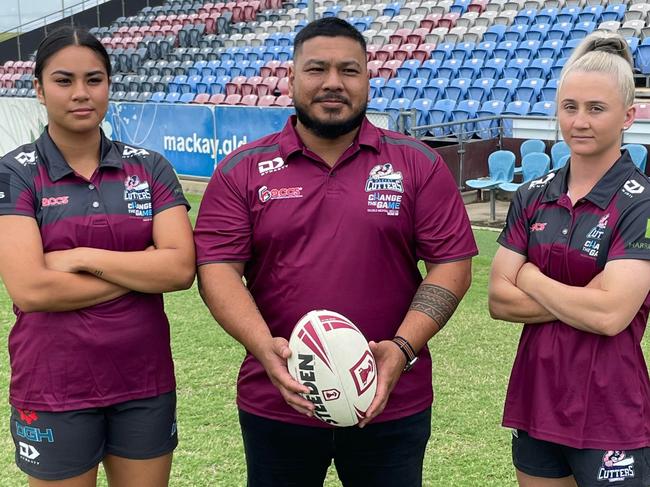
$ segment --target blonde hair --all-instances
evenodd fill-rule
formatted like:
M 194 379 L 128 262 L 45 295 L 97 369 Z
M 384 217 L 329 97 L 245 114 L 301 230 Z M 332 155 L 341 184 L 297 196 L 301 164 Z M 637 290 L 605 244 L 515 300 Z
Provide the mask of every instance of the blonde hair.
M 564 66 L 559 80 L 557 93 L 559 94 L 562 85 L 567 76 L 573 72 L 597 72 L 613 76 L 616 80 L 624 103 L 626 107 L 633 106 L 635 94 L 635 86 L 633 72 L 633 59 L 628 45 L 624 38 L 617 33 L 596 31 L 584 38 L 581 43 L 577 46 Z

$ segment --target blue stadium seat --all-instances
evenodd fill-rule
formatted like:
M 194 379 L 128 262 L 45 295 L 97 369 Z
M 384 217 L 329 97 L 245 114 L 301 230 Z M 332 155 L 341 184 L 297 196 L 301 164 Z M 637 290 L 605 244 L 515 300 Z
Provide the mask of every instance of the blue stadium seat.
M 492 57 L 492 53 L 496 47 L 497 43 L 492 41 L 484 41 L 479 43 L 473 53 L 474 58 L 482 59 L 484 61 Z
M 387 108 L 390 101 L 389 99 L 381 97 L 373 97 L 368 104 L 368 110 L 371 111 L 385 112 Z
M 423 94 L 423 89 L 427 84 L 428 80 L 423 78 L 411 78 L 407 83 L 402 89 L 402 96 L 409 99 L 414 100 L 421 97 Z
M 524 70 L 530 65 L 530 60 L 526 58 L 514 58 L 509 61 L 504 69 L 503 74 L 503 78 L 523 78 Z
M 495 85 L 492 89 L 491 99 L 496 100 L 501 100 L 507 104 L 511 101 L 514 95 L 515 91 L 519 85 L 519 80 L 516 78 L 502 78 L 497 81 Z
M 467 180 L 465 183 L 470 188 L 490 191 L 490 220 L 494 222 L 496 213 L 495 204 L 495 191 L 499 185 L 512 181 L 514 177 L 515 158 L 515 154 L 510 151 L 502 150 L 491 153 L 488 157 L 488 176 L 484 178 Z
M 488 78 L 499 79 L 504 69 L 506 64 L 506 60 L 502 58 L 490 58 L 484 65 L 480 72 L 480 78 Z
M 469 99 L 477 100 L 483 102 L 488 98 L 493 86 L 494 86 L 495 80 L 492 78 L 480 78 L 473 81 L 472 85 L 468 88 L 467 95 Z
M 597 26 L 595 22 L 590 22 L 584 21 L 586 22 L 579 22 L 575 24 L 571 30 L 569 35 L 569 39 L 581 39 L 585 37 L 595 30 Z
M 471 42 L 463 42 L 455 45 L 455 46 L 452 50 L 451 54 L 452 58 L 463 61 L 471 57 L 473 52 L 476 47 L 475 43 Z
M 398 121 L 401 112 L 405 110 L 409 110 L 411 106 L 412 100 L 405 98 L 396 98 L 391 101 L 388 106 L 386 110 L 390 117 L 392 130 L 394 130 L 399 127 Z
M 573 50 L 581 41 L 581 39 L 568 39 L 564 44 L 560 52 L 560 56 L 565 57 L 569 57 L 571 54 Z
M 452 112 L 452 120 L 455 122 L 464 122 L 457 125 L 452 125 L 452 131 L 457 137 L 461 137 L 466 139 L 470 138 L 474 135 L 475 127 L 475 123 L 467 121 L 474 119 L 480 107 L 480 102 L 476 100 L 463 100 L 458 103 L 456 107 Z
M 370 91 L 369 95 L 370 99 L 373 99 L 380 96 L 381 90 L 386 84 L 386 79 L 382 77 L 374 77 L 369 80 L 370 87 Z
M 172 79 L 174 80 L 167 85 L 167 89 L 169 93 L 173 93 L 180 92 L 181 88 L 181 85 L 187 84 L 188 77 L 185 75 L 177 75 Z
M 540 24 L 552 24 L 554 23 L 558 13 L 558 9 L 554 7 L 548 7 L 539 11 L 537 14 L 535 23 Z
M 435 59 L 441 62 L 441 63 L 451 58 L 453 49 L 455 48 L 455 44 L 447 42 L 448 43 L 443 43 L 438 45 L 432 52 L 431 50 L 430 58 Z
M 507 28 L 504 34 L 503 40 L 509 40 L 518 42 L 524 39 L 529 29 L 528 25 L 517 24 L 519 25 L 512 25 Z
M 456 75 L 458 71 L 462 64 L 462 62 L 456 59 L 448 59 L 442 63 L 437 72 L 437 76 L 442 78 L 453 79 Z
M 455 100 L 445 99 L 440 99 L 435 102 L 434 106 L 430 112 L 429 120 L 432 125 L 445 123 L 450 121 L 452 112 L 456 105 Z M 430 131 L 436 136 L 442 136 L 451 134 L 451 129 L 449 125 L 445 127 L 440 127 L 434 128 Z
M 480 71 L 484 64 L 482 59 L 475 58 L 471 58 L 464 61 L 462 65 L 457 72 L 457 76 L 463 78 L 475 79 L 479 75 Z
M 468 90 L 471 85 L 471 79 L 467 78 L 455 78 L 451 80 L 444 93 L 444 97 L 450 99 L 456 100 L 459 102 L 465 98 Z
M 389 78 L 386 83 L 381 89 L 381 96 L 388 99 L 392 100 L 397 99 L 402 97 L 402 91 L 407 82 L 404 78 Z
M 564 40 L 568 38 L 571 30 L 573 26 L 573 22 L 557 22 L 552 25 L 550 29 L 548 30 L 546 39 L 548 40 L 555 39 Z
M 433 102 L 427 98 L 418 98 L 420 99 L 415 99 L 411 105 L 411 109 L 416 111 L 416 115 L 415 126 L 424 126 L 430 124 L 429 118 L 430 112 L 433 107 Z M 407 127 L 411 134 L 417 137 L 426 135 L 429 129 L 421 129 L 417 130 L 413 127 L 410 126 L 410 120 Z
M 195 93 L 190 92 L 190 93 L 183 93 L 178 101 L 181 103 L 190 103 L 194 100 L 195 96 Z
M 433 78 L 428 81 L 427 85 L 423 89 L 424 97 L 428 98 L 435 102 L 440 99 L 444 98 L 444 91 L 449 84 L 449 80 L 445 78 Z
M 514 50 L 514 57 L 519 58 L 534 59 L 537 55 L 540 44 L 540 40 L 525 40 L 520 43 Z
M 211 85 L 216 83 L 217 78 L 211 74 L 206 76 L 202 76 L 199 82 L 196 83 L 196 93 L 210 93 L 210 89 Z
M 554 117 L 556 114 L 556 103 L 553 101 L 539 101 L 532 106 L 529 115 L 541 116 L 546 117 Z
M 565 166 L 569 160 L 570 158 L 570 154 L 565 154 L 556 162 L 557 161 L 552 161 L 552 168 L 553 170 L 557 170 Z
M 511 102 L 506 105 L 506 109 L 502 113 L 502 115 L 524 116 L 527 115 L 530 109 L 530 103 L 516 100 Z M 504 135 L 508 137 L 512 137 L 512 125 L 513 127 L 512 119 L 504 118 L 502 121 Z
M 551 149 L 551 155 L 553 167 L 557 167 L 561 158 L 566 155 L 566 156 L 570 155 L 570 148 L 566 142 L 562 141 L 557 141 L 559 142 L 554 143 Z
M 203 76 L 210 75 L 216 75 L 215 72 L 216 68 L 220 67 L 222 61 L 218 60 L 212 60 L 207 62 L 206 66 L 202 68 L 201 73 Z
M 188 76 L 192 76 L 199 75 L 202 73 L 203 68 L 207 66 L 207 61 L 203 60 L 199 61 L 197 61 L 189 68 L 187 72 Z
M 175 92 L 171 93 L 167 93 L 163 101 L 167 103 L 175 103 L 179 102 L 181 94 L 178 92 Z
M 602 15 L 604 9 L 602 5 L 584 5 L 582 12 L 579 13 L 578 18 L 578 22 L 589 22 L 600 23 Z
M 557 59 L 551 68 L 549 79 L 559 79 L 563 68 L 569 58 L 567 57 L 564 57 Z
M 530 78 L 540 78 L 546 80 L 555 62 L 555 60 L 551 58 L 539 58 L 532 61 L 530 65 L 524 69 L 525 77 Z
M 556 22 L 570 22 L 574 23 L 576 22 L 581 11 L 582 11 L 580 7 L 574 5 L 570 5 L 562 8 L 556 17 Z
M 494 58 L 501 58 L 509 60 L 513 57 L 515 50 L 518 45 L 518 41 L 503 41 L 497 44 L 496 48 L 494 49 L 492 54 Z
M 626 41 L 634 58 L 634 56 L 636 56 L 637 51 L 640 44 L 639 38 L 637 37 L 626 37 Z M 642 44 L 646 44 L 650 41 L 650 37 L 646 37 L 645 39 L 644 37 Z
M 530 27 L 528 31 L 525 36 L 525 40 L 536 40 L 542 42 L 546 40 L 549 31 L 552 25 L 548 23 L 536 23 Z
M 621 147 L 621 150 L 627 150 L 629 153 L 635 165 L 644 173 L 646 167 L 648 152 L 645 146 L 640 144 L 626 144 Z
M 491 120 L 476 121 L 476 132 L 479 137 L 483 139 L 490 139 L 496 137 L 499 131 L 499 119 L 493 119 Z M 477 118 L 494 117 L 499 117 L 505 108 L 505 104 L 503 101 L 495 100 L 484 101 L 480 109 L 477 113 Z
M 553 39 L 544 42 L 539 48 L 537 57 L 542 58 L 555 58 L 559 57 L 561 51 L 564 46 L 564 41 L 557 39 Z
M 520 149 L 520 156 L 522 161 L 528 154 L 533 153 L 545 153 L 546 149 L 546 145 L 542 140 L 538 139 L 527 139 L 521 144 Z M 515 166 L 515 173 L 521 173 L 521 166 L 519 167 Z
M 193 76 L 189 76 L 187 80 L 187 84 L 189 85 L 190 89 L 189 91 L 193 93 L 197 93 L 197 83 L 201 83 L 202 77 L 199 75 L 195 75 Z M 201 92 L 206 92 L 207 90 L 207 86 L 205 86 L 205 91 Z
M 440 66 L 441 62 L 437 60 L 431 59 L 426 59 L 422 64 L 417 71 L 417 78 L 423 78 L 432 79 L 436 77 L 438 68 Z
M 607 4 L 601 15 L 601 22 L 608 21 L 621 21 L 624 17 L 626 10 L 626 3 L 621 3 L 619 4 Z
M 517 14 L 514 18 L 513 23 L 515 24 L 532 25 L 536 18 L 537 14 L 537 10 L 532 8 L 523 10 L 519 10 Z
M 416 59 L 408 59 L 403 62 L 401 66 L 397 70 L 397 76 L 404 79 L 409 80 L 416 77 L 417 71 L 421 64 L 420 60 Z
M 545 80 L 540 78 L 527 78 L 522 81 L 520 85 L 517 89 L 515 93 L 515 99 L 528 102 L 532 104 L 537 102 L 542 88 L 545 86 Z
M 449 8 L 449 12 L 456 13 L 460 14 L 460 15 L 464 14 L 467 10 L 468 7 L 471 2 L 471 0 L 454 0 L 454 2 Z
M 503 24 L 492 24 L 488 29 L 483 36 L 483 41 L 500 42 L 503 40 L 504 36 L 507 26 Z
M 510 192 L 514 192 L 521 186 L 529 182 L 540 178 L 550 170 L 550 159 L 547 154 L 540 152 L 526 154 L 522 161 L 522 182 L 518 183 L 508 182 L 499 184 L 499 189 Z

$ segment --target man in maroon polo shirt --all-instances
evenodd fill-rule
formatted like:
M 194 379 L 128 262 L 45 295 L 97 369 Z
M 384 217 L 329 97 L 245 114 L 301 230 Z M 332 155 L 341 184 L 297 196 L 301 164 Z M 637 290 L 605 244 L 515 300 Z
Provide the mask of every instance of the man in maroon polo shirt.
M 354 27 L 336 18 L 324 18 L 307 25 L 296 37 L 290 84 L 296 112 L 281 132 L 267 136 L 234 152 L 219 165 L 204 196 L 195 231 L 201 295 L 219 324 L 248 349 L 238 377 L 238 404 L 248 468 L 248 486 L 321 486 L 333 458 L 344 486 L 421 486 L 423 456 L 429 436 L 432 395 L 431 360 L 425 343 L 446 324 L 470 284 L 471 258 L 477 251 L 463 204 L 449 171 L 438 154 L 412 138 L 374 127 L 364 118 L 369 90 L 364 39 Z M 287 340 L 297 320 L 309 310 L 325 308 L 348 316 L 369 340 L 378 365 L 378 392 L 359 427 L 333 428 L 313 418 L 314 405 L 299 395 L 309 391 L 290 377 L 285 362 L 290 353 Z M 423 281 L 416 262 L 424 259 L 428 274 Z

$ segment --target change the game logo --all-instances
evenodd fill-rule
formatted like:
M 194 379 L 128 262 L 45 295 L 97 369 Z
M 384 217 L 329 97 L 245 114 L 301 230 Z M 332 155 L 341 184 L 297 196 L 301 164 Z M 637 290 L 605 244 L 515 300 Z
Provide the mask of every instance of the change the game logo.
M 152 211 L 151 194 L 149 184 L 147 181 L 141 182 L 138 175 L 131 175 L 126 178 L 125 183 L 124 199 L 128 204 L 127 206 L 129 215 L 130 215 L 147 219 L 152 219 Z

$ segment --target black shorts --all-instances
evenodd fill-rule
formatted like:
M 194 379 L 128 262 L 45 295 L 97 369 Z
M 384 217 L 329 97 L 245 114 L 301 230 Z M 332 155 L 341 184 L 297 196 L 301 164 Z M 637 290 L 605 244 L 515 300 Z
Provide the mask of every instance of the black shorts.
M 561 478 L 573 475 L 579 487 L 603 487 L 607 486 L 636 487 L 646 487 L 650 485 L 650 448 L 645 448 L 621 451 L 586 449 L 577 449 L 533 438 L 524 431 L 520 430 L 513 431 L 512 448 L 513 464 L 520 471 L 531 476 L 549 478 Z
M 44 480 L 60 480 L 81 475 L 94 467 L 108 454 L 130 459 L 147 459 L 159 457 L 174 450 L 178 442 L 176 420 L 176 393 L 173 391 L 153 398 L 129 401 L 105 407 L 61 412 L 39 412 L 11 408 L 10 430 L 15 444 L 15 460 L 18 467 L 29 476 Z
M 362 429 L 355 427 L 335 428 L 331 429 L 290 424 L 261 417 L 240 410 L 239 415 L 245 450 L 247 466 L 247 487 L 322 487 L 332 459 L 342 484 L 347 487 L 421 487 L 423 462 L 431 426 L 431 409 L 427 407 L 425 411 L 400 419 L 378 423 L 370 423 Z

